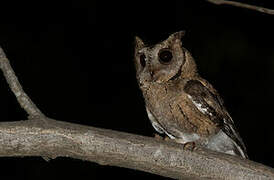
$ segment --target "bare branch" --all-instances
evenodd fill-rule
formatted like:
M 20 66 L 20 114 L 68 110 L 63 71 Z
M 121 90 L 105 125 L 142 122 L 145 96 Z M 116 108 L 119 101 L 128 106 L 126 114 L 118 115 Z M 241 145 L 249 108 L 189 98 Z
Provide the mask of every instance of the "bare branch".
M 183 145 L 175 143 L 158 140 L 154 138 L 146 137 L 115 131 L 84 126 L 47 119 L 47 124 L 45 127 L 42 121 L 32 120 L 12 122 L 4 122 L 0 123 L 0 157 L 15 156 L 45 156 L 53 158 L 61 156 L 96 162 L 103 165 L 110 165 L 135 169 L 177 179 L 181 179 L 185 178 L 196 179 L 206 178 L 213 179 L 267 179 L 274 178 L 274 170 L 261 164 L 237 157 L 211 151 L 204 149 L 199 149 L 191 152 L 183 149 Z
M 207 1 L 212 3 L 215 4 L 219 5 L 223 4 L 230 5 L 243 8 L 249 9 L 257 11 L 268 14 L 273 15 L 274 15 L 274 10 L 272 9 L 270 9 L 266 8 L 253 5 L 251 5 L 239 2 L 224 0 L 207 0 Z
M 37 156 L 53 158 L 60 157 L 69 157 L 89 161 L 96 162 L 103 165 L 110 165 L 129 168 L 139 170 L 177 179 L 201 179 L 205 178 L 212 179 L 267 179 L 274 178 L 274 170 L 261 164 L 237 157 L 200 148 L 192 152 L 184 150 L 182 144 L 157 140 L 153 138 L 91 127 L 68 123 L 58 121 L 46 118 L 25 93 L 18 81 L 2 49 L 0 47 L 0 66 L 9 85 L 20 104 L 27 112 L 31 116 L 31 120 L 12 122 L 0 122 L 0 157 L 31 156 Z
M 1 47 L 0 48 L 0 67 L 3 72 L 7 82 L 9 85 L 9 86 L 16 97 L 20 105 L 28 114 L 30 119 L 36 117 L 45 117 L 43 114 L 36 106 L 24 91 L 17 78 L 15 74 L 15 73 L 10 65 L 9 60 L 7 59 L 5 54 Z

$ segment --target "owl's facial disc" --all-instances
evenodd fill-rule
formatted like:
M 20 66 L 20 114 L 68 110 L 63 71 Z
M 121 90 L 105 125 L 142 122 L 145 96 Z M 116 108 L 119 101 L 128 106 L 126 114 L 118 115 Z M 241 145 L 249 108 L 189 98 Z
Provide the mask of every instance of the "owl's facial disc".
M 135 56 L 135 65 L 137 74 L 137 78 L 139 82 L 139 85 L 143 87 L 143 88 L 148 87 L 152 84 L 157 83 L 164 83 L 181 77 L 183 64 L 185 63 L 185 56 L 182 47 L 181 39 L 184 33 L 183 31 L 175 33 L 170 36 L 165 40 L 157 44 L 148 46 L 145 45 L 140 38 L 136 37 Z

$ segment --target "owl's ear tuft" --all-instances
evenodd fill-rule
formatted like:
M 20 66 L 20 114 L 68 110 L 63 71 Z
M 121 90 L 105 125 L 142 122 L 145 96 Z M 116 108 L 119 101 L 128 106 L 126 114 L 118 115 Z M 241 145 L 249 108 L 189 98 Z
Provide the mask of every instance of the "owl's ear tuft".
M 140 38 L 137 36 L 135 36 L 135 49 L 140 49 L 144 47 L 145 47 L 145 45 L 141 38 Z
M 176 32 L 172 34 L 168 37 L 168 41 L 172 41 L 172 42 L 177 40 L 181 41 L 182 37 L 185 35 L 185 31 L 180 31 Z

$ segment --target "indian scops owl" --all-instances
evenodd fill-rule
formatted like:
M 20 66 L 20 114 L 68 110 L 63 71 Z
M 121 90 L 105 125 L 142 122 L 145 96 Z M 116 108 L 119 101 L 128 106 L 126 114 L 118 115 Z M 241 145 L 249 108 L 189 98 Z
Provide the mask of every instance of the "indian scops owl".
M 137 80 L 144 97 L 148 116 L 153 126 L 157 132 L 162 133 L 179 143 L 184 143 L 194 142 L 198 145 L 203 146 L 209 149 L 233 155 L 238 155 L 248 159 L 246 148 L 236 128 L 232 119 L 224 106 L 223 102 L 217 92 L 209 82 L 199 76 L 194 59 L 191 55 L 182 45 L 181 39 L 184 34 L 184 30 L 171 35 L 165 40 L 155 45 L 150 46 L 146 46 L 140 38 L 136 37 L 135 54 L 134 59 L 135 63 Z

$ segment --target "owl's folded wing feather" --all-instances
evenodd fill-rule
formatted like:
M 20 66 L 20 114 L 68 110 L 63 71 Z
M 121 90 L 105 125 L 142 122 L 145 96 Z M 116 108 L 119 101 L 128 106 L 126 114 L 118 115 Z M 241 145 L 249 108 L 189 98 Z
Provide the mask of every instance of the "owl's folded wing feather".
M 213 87 L 208 88 L 202 84 L 199 80 L 189 80 L 186 84 L 184 88 L 185 94 L 186 92 L 188 96 L 199 111 L 208 116 L 210 120 L 214 123 L 226 134 L 239 146 L 246 156 L 246 148 L 237 130 L 231 117 L 230 117 L 223 104 L 223 102 Z

